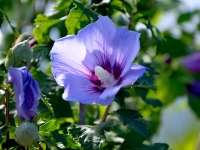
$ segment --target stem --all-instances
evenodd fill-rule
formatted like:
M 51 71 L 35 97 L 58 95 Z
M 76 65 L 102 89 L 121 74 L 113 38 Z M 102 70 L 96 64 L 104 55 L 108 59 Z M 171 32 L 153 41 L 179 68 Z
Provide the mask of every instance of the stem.
M 101 122 L 105 122 L 109 112 L 111 105 L 111 104 L 107 106 L 106 110 L 102 119 Z
M 85 122 L 86 118 L 86 105 L 81 103 L 80 102 L 79 109 L 79 125 L 85 125 L 86 124 L 86 120 Z
M 6 115 L 6 125 L 10 126 L 8 125 L 10 125 L 10 121 L 9 110 L 9 100 L 10 94 L 7 88 L 5 91 L 5 101 Z M 10 131 L 6 132 L 6 140 L 9 140 L 9 132 Z M 9 150 L 9 148 L 6 149 Z
M 37 145 L 38 145 L 39 150 L 43 150 L 42 146 L 38 143 Z

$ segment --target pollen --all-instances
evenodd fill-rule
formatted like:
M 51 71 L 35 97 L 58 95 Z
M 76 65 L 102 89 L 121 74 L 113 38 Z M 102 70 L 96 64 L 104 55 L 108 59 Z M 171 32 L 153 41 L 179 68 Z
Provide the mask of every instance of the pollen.
M 105 70 L 101 67 L 100 66 L 96 66 L 94 70 L 95 70 L 95 74 L 102 83 L 102 85 L 100 86 L 105 87 L 109 87 L 113 86 L 116 82 L 114 78 L 113 74 L 112 74 Z

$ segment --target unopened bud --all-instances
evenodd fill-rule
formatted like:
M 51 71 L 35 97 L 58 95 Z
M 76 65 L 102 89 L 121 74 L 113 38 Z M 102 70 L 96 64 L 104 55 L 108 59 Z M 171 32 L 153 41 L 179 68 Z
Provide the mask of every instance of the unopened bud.
M 17 44 L 11 48 L 10 49 L 5 60 L 5 65 L 8 70 L 9 70 L 10 66 L 14 67 L 18 67 L 27 66 L 25 67 L 29 68 L 31 64 L 31 60 L 33 56 L 33 53 L 28 41 L 29 40 L 26 40 Z
M 37 144 L 39 138 L 38 134 L 38 130 L 36 126 L 37 125 L 32 124 L 34 123 L 26 122 L 21 123 L 16 129 L 15 132 L 15 136 L 17 141 L 20 145 L 25 147 L 29 147 L 33 145 Z

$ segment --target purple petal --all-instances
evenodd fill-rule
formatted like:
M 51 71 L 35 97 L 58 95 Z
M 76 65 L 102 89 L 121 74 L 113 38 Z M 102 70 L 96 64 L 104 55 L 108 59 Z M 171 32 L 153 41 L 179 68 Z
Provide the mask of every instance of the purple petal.
M 186 67 L 191 73 L 200 73 L 200 52 L 196 52 L 196 53 L 190 55 L 184 58 L 183 57 L 182 64 L 182 65 Z
M 115 93 L 116 95 L 119 90 L 120 90 L 121 86 L 116 86 L 112 87 L 105 89 L 103 93 L 100 95 L 100 99 L 107 99 L 107 98 L 115 96 Z
M 84 104 L 94 103 L 98 100 L 100 95 L 104 90 L 99 88 L 94 84 L 91 82 L 86 78 L 79 76 L 71 74 L 67 74 L 65 75 L 60 76 L 60 81 L 61 79 L 64 84 L 65 90 L 63 95 L 63 99 L 70 101 L 78 101 Z
M 40 92 L 39 87 L 36 81 L 34 80 L 26 67 L 16 68 L 10 67 L 8 78 L 8 81 L 14 85 L 15 98 L 16 102 L 17 113 L 20 118 L 23 119 L 30 121 L 36 116 L 38 112 L 37 109 L 38 101 L 40 98 Z
M 112 21 L 107 17 L 99 16 L 99 19 L 95 22 L 89 25 L 80 31 L 79 30 L 78 36 L 85 41 L 84 42 L 84 43 L 87 49 L 93 56 L 96 60 L 95 66 L 96 65 L 100 66 L 109 72 L 111 72 L 111 68 L 110 59 L 113 59 L 109 57 L 111 56 L 113 49 L 113 40 L 115 36 L 116 30 L 116 29 Z M 94 65 L 93 69 L 95 67 Z
M 131 64 L 132 62 L 135 58 L 140 48 L 140 45 L 139 40 L 140 34 L 136 32 L 128 30 L 125 28 L 117 28 L 115 38 L 114 46 L 113 50 L 114 49 L 113 53 L 111 57 L 115 58 L 115 60 L 113 63 L 113 72 L 116 80 L 117 79 L 122 76 L 131 68 Z
M 195 96 L 200 97 L 200 81 L 196 80 L 195 79 L 192 85 L 188 85 L 186 86 L 187 88 L 188 93 L 189 91 L 189 94 L 191 94 Z
M 58 40 L 55 42 L 51 52 L 51 56 L 52 64 L 51 62 L 52 67 L 52 71 L 56 80 L 58 84 L 62 86 L 64 84 L 59 81 L 59 76 L 65 74 L 71 73 L 72 74 L 78 74 L 76 75 L 87 77 L 92 75 L 91 70 L 93 70 L 93 58 L 88 55 L 88 53 L 81 39 L 76 36 L 67 36 L 63 38 Z
M 146 67 L 136 64 L 134 64 L 133 66 L 132 64 L 131 70 L 130 70 L 120 79 L 120 83 L 119 83 L 121 87 L 125 87 L 130 85 L 136 82 L 137 80 L 138 79 L 143 75 L 146 70 Z

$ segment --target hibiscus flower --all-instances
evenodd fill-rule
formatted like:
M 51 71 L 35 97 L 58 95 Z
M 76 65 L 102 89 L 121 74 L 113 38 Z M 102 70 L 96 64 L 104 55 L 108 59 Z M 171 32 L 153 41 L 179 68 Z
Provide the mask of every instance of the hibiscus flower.
M 88 104 L 95 103 L 103 105 L 108 105 L 112 103 L 117 92 L 123 87 L 129 86 L 142 76 L 146 69 L 146 68 L 140 65 L 136 64 L 132 64 L 132 62 L 136 56 L 140 48 L 139 38 L 140 34 L 136 32 L 129 30 L 125 28 L 115 28 L 114 23 L 107 17 L 99 16 L 99 19 L 95 22 L 90 24 L 81 30 L 79 31 L 77 35 L 69 35 L 56 41 L 51 51 L 52 68 L 52 72 L 54 76 L 56 81 L 60 86 L 64 86 L 65 90 L 63 94 L 63 99 L 71 101 L 76 101 L 80 102 L 84 104 Z
M 17 115 L 23 120 L 31 121 L 38 113 L 37 107 L 40 97 L 40 90 L 38 84 L 32 77 L 28 69 L 25 67 L 18 68 L 10 67 L 8 75 L 8 82 L 13 84 L 14 86 L 15 99 L 16 103 Z

